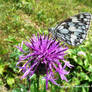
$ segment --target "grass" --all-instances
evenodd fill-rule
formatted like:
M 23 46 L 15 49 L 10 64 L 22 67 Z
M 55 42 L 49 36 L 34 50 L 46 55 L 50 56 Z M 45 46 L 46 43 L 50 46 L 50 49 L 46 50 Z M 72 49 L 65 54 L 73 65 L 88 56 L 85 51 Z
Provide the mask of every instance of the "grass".
M 48 34 L 48 28 L 52 27 L 59 23 L 59 22 L 64 20 L 69 17 L 79 13 L 82 12 L 88 12 L 92 14 L 92 5 L 91 0 L 66 0 L 68 1 L 62 0 L 0 0 L 0 72 L 0 85 L 3 86 L 8 89 L 8 91 L 16 92 L 20 92 L 20 90 L 22 87 L 24 91 L 26 88 L 24 89 L 26 82 L 26 80 L 19 80 L 19 78 L 21 75 L 16 68 L 16 61 L 18 60 L 18 56 L 21 54 L 13 47 L 23 40 L 30 38 L 32 35 L 33 34 L 37 34 L 37 32 L 40 32 L 41 35 L 44 31 L 44 33 Z M 62 81 L 61 85 L 69 86 L 69 85 L 73 86 L 78 85 L 87 85 L 85 86 L 91 85 L 92 81 L 91 75 L 92 75 L 92 31 L 92 24 L 89 31 L 88 30 L 88 35 L 86 39 L 83 44 L 78 47 L 76 47 L 72 49 L 70 48 L 69 52 L 69 56 L 68 60 L 70 60 L 73 65 L 73 61 L 76 67 L 68 77 L 69 79 L 69 83 L 63 82 Z M 51 84 L 49 84 L 49 89 L 50 91 L 53 90 L 53 92 L 76 92 L 74 91 L 79 92 L 81 89 L 81 92 L 87 92 L 92 89 L 84 87 L 77 89 L 79 88 L 63 88 L 61 89 L 56 87 Z M 82 57 L 77 55 L 78 51 L 82 51 L 86 53 L 86 57 Z M 33 82 L 32 86 L 34 89 L 30 88 L 35 91 L 35 87 Z M 12 83 L 9 82 L 12 81 Z M 44 82 L 40 81 L 42 82 L 41 84 Z M 11 72 L 12 70 L 12 74 Z

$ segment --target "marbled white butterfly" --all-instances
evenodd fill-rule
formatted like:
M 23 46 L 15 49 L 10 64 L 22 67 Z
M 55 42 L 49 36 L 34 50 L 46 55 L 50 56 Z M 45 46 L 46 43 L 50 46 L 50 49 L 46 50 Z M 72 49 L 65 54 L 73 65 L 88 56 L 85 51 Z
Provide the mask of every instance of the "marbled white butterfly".
M 69 45 L 76 46 L 82 43 L 85 39 L 89 28 L 92 17 L 92 15 L 88 13 L 82 13 L 78 14 L 74 16 L 67 19 L 59 24 L 54 28 L 51 28 L 47 30 L 51 33 L 52 33 L 53 38 L 55 38 L 59 40 L 65 40 L 63 41 L 69 44 Z

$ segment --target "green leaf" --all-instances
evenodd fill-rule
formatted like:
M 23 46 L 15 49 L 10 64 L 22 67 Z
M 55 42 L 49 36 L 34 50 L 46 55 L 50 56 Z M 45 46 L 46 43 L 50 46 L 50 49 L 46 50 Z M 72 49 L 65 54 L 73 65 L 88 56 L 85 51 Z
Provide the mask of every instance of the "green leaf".
M 82 87 L 82 92 L 87 92 L 85 88 L 86 87 Z
M 89 62 L 87 58 L 84 62 L 85 66 L 83 67 L 88 68 L 89 66 Z
M 13 92 L 21 92 L 21 89 L 17 88 L 16 88 L 11 91 Z
M 92 65 L 90 65 L 88 69 L 89 72 L 92 72 Z
M 8 77 L 7 80 L 7 84 L 11 86 L 12 88 L 12 86 L 15 82 L 14 78 L 10 77 Z
M 1 64 L 0 66 L 0 73 L 2 76 L 4 68 Z
M 72 77 L 72 82 L 71 86 L 79 85 L 80 82 L 79 79 L 74 77 L 73 79 Z
M 80 79 L 82 80 L 89 80 L 89 78 L 87 74 L 82 72 L 77 74 L 78 76 L 78 77 L 82 78 Z

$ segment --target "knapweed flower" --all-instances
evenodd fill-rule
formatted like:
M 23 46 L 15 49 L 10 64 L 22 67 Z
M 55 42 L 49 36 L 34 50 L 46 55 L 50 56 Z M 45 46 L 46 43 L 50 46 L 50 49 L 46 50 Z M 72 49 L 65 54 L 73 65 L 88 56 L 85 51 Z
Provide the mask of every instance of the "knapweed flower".
M 70 73 L 68 72 L 70 71 L 66 71 L 65 68 L 67 67 L 71 68 L 72 66 L 69 62 L 64 59 L 64 57 L 67 53 L 64 52 L 69 48 L 67 47 L 62 46 L 64 45 L 60 45 L 60 42 L 59 42 L 55 40 L 54 40 L 48 36 L 43 34 L 42 36 L 38 34 L 37 36 L 33 35 L 33 37 L 28 41 L 30 42 L 23 41 L 21 45 L 17 46 L 17 48 L 23 53 L 19 58 L 19 60 L 17 64 L 18 67 L 21 62 L 25 62 L 23 66 L 19 67 L 22 71 L 23 69 L 24 75 L 23 74 L 22 78 L 27 78 L 25 77 L 30 76 L 30 78 L 33 74 L 44 75 L 44 77 L 46 80 L 46 88 L 48 88 L 48 81 L 51 81 L 53 84 L 58 85 L 60 85 L 56 83 L 56 79 L 57 79 L 55 75 L 57 73 L 59 74 L 61 79 L 67 81 L 68 81 L 66 77 L 64 76 Z M 23 50 L 23 44 L 28 47 L 28 51 Z

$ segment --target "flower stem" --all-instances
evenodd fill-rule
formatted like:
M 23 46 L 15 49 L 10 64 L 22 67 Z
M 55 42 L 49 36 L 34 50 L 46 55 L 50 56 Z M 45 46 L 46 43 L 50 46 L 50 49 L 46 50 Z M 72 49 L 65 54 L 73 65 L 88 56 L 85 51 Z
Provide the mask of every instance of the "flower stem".
M 39 74 L 36 75 L 37 83 L 37 92 L 39 92 L 39 76 L 40 78 Z
M 30 89 L 31 81 L 28 75 L 27 79 L 28 87 L 27 85 L 28 89 L 27 87 L 28 91 L 26 92 L 31 92 Z

